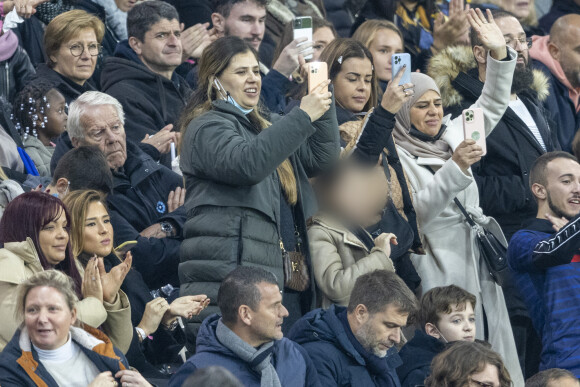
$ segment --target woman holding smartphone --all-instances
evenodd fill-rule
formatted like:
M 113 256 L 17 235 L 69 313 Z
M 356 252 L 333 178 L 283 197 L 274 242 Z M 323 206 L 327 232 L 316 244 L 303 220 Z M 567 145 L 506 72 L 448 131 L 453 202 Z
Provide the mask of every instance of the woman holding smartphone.
M 339 155 L 339 139 L 332 93 L 324 91 L 330 81 L 325 81 L 302 99 L 301 103 L 285 116 L 271 123 L 259 106 L 261 83 L 257 53 L 247 43 L 236 37 L 227 37 L 216 40 L 204 50 L 199 73 L 200 84 L 181 119 L 182 138 L 180 164 L 187 190 L 185 203 L 188 219 L 185 225 L 179 270 L 182 295 L 204 293 L 213 301 L 217 299 L 217 292 L 223 278 L 238 265 L 256 265 L 271 271 L 277 276 L 280 290 L 284 289 L 284 305 L 289 311 L 290 317 L 285 320 L 284 331 L 295 320 L 314 306 L 315 290 L 310 263 L 305 222 L 316 210 L 316 203 L 308 179 L 317 175 L 335 162 Z M 298 291 L 284 286 L 283 251 L 300 254 L 311 275 L 306 290 Z M 217 311 L 216 306 L 211 306 L 195 320 L 198 324 L 209 314 Z
M 433 79 L 422 73 L 411 73 L 411 79 L 415 88 L 413 97 L 405 103 L 396 115 L 396 125 L 393 132 L 399 156 L 411 184 L 418 224 L 421 228 L 426 255 L 411 255 L 411 259 L 422 279 L 422 294 L 434 287 L 455 284 L 475 295 L 477 300 L 475 313 L 478 339 L 486 339 L 503 357 L 516 385 L 523 385 L 523 379 L 510 326 L 502 290 L 491 278 L 484 259 L 480 256 L 476 232 L 469 225 L 453 199 L 457 198 L 476 223 L 492 232 L 505 242 L 502 232 L 495 220 L 484 215 L 479 205 L 479 192 L 469 166 L 480 160 L 483 150 L 471 139 L 464 139 L 462 117 L 451 120 L 449 116 L 444 117 L 440 92 Z M 470 12 L 468 19 L 481 40 L 483 47 L 489 52 L 487 60 L 486 79 L 481 96 L 471 108 L 483 108 L 485 136 L 492 131 L 507 109 L 517 54 L 506 46 L 504 37 L 489 11 L 487 20 L 479 10 Z M 484 326 L 488 327 L 488 337 L 484 337 L 485 330 Z

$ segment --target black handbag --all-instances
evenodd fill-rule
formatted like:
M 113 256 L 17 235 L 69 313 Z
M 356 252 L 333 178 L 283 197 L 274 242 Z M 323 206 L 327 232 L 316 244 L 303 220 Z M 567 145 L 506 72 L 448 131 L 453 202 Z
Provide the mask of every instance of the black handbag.
M 474 222 L 472 218 L 467 212 L 457 198 L 454 198 L 454 201 L 464 216 L 467 222 L 476 233 L 478 243 L 481 257 L 485 260 L 489 273 L 496 283 L 502 287 L 510 283 L 513 283 L 507 260 L 507 250 L 499 240 L 495 236 L 495 235 Z

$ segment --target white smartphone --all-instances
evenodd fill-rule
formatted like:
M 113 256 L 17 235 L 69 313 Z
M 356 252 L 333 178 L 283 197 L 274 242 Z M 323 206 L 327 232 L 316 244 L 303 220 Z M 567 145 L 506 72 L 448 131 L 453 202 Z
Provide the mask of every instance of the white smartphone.
M 486 146 L 485 129 L 484 120 L 483 109 L 479 108 L 469 108 L 462 111 L 464 133 L 465 139 L 472 139 L 481 147 L 483 151 L 483 155 L 487 154 L 486 153 Z
M 328 79 L 328 71 L 326 62 L 312 62 L 308 64 L 308 93 L 311 94 L 312 90 L 322 83 Z M 327 92 L 328 90 L 327 86 L 324 91 Z
M 397 54 L 393 54 L 391 58 L 392 66 L 392 78 L 393 80 L 403 66 L 406 65 L 403 75 L 399 82 L 399 86 L 406 83 L 411 83 L 411 61 L 410 54 L 406 53 L 401 53 Z
M 313 39 L 312 37 L 313 33 L 312 24 L 312 17 L 308 16 L 303 17 L 296 17 L 293 22 L 293 36 L 294 40 L 298 38 L 306 37 L 310 43 Z M 311 54 L 304 57 L 305 60 L 312 60 L 312 54 Z

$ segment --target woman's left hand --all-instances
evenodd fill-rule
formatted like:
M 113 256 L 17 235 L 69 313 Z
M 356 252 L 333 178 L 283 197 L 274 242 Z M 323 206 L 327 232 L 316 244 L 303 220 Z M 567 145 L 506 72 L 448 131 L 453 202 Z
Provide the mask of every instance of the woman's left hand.
M 121 380 L 121 387 L 131 387 L 135 386 L 144 387 L 152 387 L 152 385 L 148 382 L 145 379 L 138 371 L 134 370 L 121 370 L 115 374 L 115 378 L 116 378 Z
M 109 273 L 106 272 L 102 258 L 97 258 L 103 292 L 103 300 L 109 303 L 113 303 L 120 288 L 124 280 L 132 265 L 132 256 L 130 252 L 125 255 L 125 260 L 120 264 L 112 268 Z
M 198 314 L 209 305 L 210 299 L 205 295 L 196 295 L 192 296 L 186 296 L 180 297 L 173 301 L 170 305 L 170 309 L 167 313 L 173 317 L 180 316 L 189 319 Z
M 487 12 L 487 20 L 479 8 L 475 10 L 471 8 L 467 17 L 471 26 L 476 32 L 480 41 L 485 49 L 489 50 L 492 57 L 497 60 L 503 60 L 507 55 L 507 49 L 505 39 L 502 32 L 495 22 L 491 12 L 488 8 Z

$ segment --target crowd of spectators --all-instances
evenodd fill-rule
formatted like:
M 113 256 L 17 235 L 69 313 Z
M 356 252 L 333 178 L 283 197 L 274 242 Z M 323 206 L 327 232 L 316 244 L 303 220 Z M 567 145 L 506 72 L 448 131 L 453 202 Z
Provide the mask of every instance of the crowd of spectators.
M 580 386 L 580 313 L 580 78 L 580 0 L 0 0 L 0 386 L 255 386 L 468 387 Z M 501 281 L 481 249 L 483 235 L 493 236 L 511 280 Z M 294 36 L 294 19 L 310 16 L 312 39 Z M 477 135 L 468 136 L 465 127 L 472 112 L 482 112 Z M 327 68 L 327 75 L 315 82 L 311 62 Z M 398 69 L 399 54 L 409 54 L 410 62 Z

